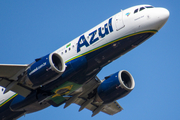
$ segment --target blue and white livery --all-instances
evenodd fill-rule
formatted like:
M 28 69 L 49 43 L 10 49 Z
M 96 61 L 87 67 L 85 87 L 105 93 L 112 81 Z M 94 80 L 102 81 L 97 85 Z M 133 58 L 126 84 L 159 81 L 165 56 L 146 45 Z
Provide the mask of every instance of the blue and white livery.
M 169 12 L 166 8 L 154 7 L 150 5 L 139 5 L 121 11 L 101 23 L 68 43 L 55 51 L 40 58 L 36 59 L 30 64 L 22 65 L 0 64 L 0 89 L 0 120 L 8 120 L 17 119 L 25 114 L 35 112 L 45 108 L 51 105 L 55 107 L 65 104 L 64 108 L 68 107 L 72 102 L 80 105 L 79 112 L 85 108 L 92 111 L 92 117 L 100 112 L 100 111 L 111 115 L 121 112 L 122 107 L 115 101 L 129 94 L 134 89 L 135 85 L 134 79 L 128 71 L 122 70 L 110 75 L 107 75 L 102 81 L 96 76 L 101 70 L 105 66 L 139 45 L 159 31 L 169 18 Z

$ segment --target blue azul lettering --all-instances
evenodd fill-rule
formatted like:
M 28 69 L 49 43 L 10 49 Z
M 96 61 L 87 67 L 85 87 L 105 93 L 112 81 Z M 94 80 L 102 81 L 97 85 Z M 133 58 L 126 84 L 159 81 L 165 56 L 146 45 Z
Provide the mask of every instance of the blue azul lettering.
M 110 32 L 113 32 L 112 22 L 112 18 L 110 18 L 109 21 L 109 28 Z
M 87 47 L 92 44 L 98 41 L 100 36 L 100 38 L 103 38 L 110 33 L 113 32 L 112 22 L 112 18 L 110 18 L 108 22 L 108 23 L 105 24 L 104 27 L 100 27 L 99 29 L 94 31 L 89 34 L 90 39 L 89 44 L 87 41 L 84 35 L 81 36 L 78 41 L 77 46 L 77 53 L 81 51 L 81 47 L 86 46 Z M 98 33 L 99 37 L 95 37 L 97 32 L 98 30 Z
M 79 39 L 77 46 L 77 52 L 79 52 L 81 47 L 85 46 L 88 47 L 89 45 L 89 44 L 85 38 L 85 36 L 83 34 Z
M 99 33 L 99 37 L 104 38 L 106 34 L 107 36 L 109 33 L 107 25 L 107 22 L 104 26 L 104 28 L 102 28 L 101 27 L 98 29 Z M 102 29 L 103 29 L 104 33 L 102 33 Z
M 97 30 L 94 31 L 88 35 L 91 36 L 90 43 L 91 44 L 92 44 L 100 39 L 97 37 L 94 39 L 95 36 L 97 32 Z

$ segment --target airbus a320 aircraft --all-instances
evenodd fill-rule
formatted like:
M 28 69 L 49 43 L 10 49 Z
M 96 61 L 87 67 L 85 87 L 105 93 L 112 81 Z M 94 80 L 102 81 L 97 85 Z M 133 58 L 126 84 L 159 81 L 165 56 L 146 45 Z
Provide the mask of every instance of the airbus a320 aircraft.
M 166 22 L 169 17 L 169 12 L 166 8 L 154 7 L 150 5 L 139 5 L 121 11 L 73 40 L 57 50 L 40 58 L 36 59 L 30 64 L 23 65 L 3 64 L 0 65 L 0 87 L 0 120 L 8 120 L 17 119 L 25 114 L 35 112 L 45 108 L 51 105 L 57 107 L 65 103 L 64 109 L 74 102 L 80 106 L 79 112 L 85 108 L 92 111 L 92 117 L 101 111 L 110 115 L 116 114 L 122 110 L 122 107 L 115 101 L 125 96 L 131 92 L 134 88 L 135 84 L 133 77 L 128 71 L 122 70 L 108 76 L 108 74 L 103 81 L 98 79 L 97 75 L 103 67 L 115 60 L 140 44 L 155 34 Z

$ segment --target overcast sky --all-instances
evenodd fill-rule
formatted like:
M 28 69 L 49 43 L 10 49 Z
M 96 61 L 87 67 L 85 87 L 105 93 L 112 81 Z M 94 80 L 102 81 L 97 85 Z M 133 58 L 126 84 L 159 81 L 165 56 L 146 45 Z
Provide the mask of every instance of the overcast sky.
M 101 80 L 106 76 L 124 69 L 129 71 L 133 75 L 136 84 L 134 90 L 127 96 L 117 101 L 124 109 L 123 111 L 113 116 L 110 116 L 101 112 L 93 118 L 91 116 L 92 112 L 86 109 L 78 113 L 79 106 L 74 104 L 65 109 L 61 106 L 56 108 L 54 107 L 50 107 L 35 113 L 25 115 L 25 117 L 22 117 L 18 120 L 66 120 L 70 120 L 74 119 L 79 120 L 128 120 L 153 120 L 157 119 L 166 120 L 180 120 L 180 87 L 179 89 L 180 83 L 180 52 L 179 27 L 180 13 L 179 0 L 163 0 L 165 1 L 157 0 L 137 0 L 133 1 L 117 0 L 91 0 L 87 1 L 83 0 L 70 0 L 62 2 L 59 0 L 48 1 L 41 0 L 37 1 L 33 0 L 29 1 L 21 0 L 16 1 L 12 0 L 0 1 L 0 64 L 28 64 L 34 61 L 34 59 L 41 57 L 57 49 L 101 22 L 113 15 L 117 13 L 122 9 L 141 4 L 150 4 L 156 7 L 162 7 L 167 8 L 170 12 L 170 18 L 162 29 L 156 34 L 148 40 L 112 63 L 103 68 L 103 70 L 97 75 Z

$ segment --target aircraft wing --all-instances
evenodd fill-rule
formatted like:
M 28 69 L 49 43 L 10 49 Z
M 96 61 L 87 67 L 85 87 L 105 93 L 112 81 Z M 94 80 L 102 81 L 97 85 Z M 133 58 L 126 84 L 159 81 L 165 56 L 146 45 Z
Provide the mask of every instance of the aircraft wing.
M 18 84 L 17 80 L 18 76 L 24 72 L 28 66 L 29 65 L 24 65 L 8 64 L 0 64 L 0 86 L 2 86 L 6 88 L 5 93 L 9 91 L 10 90 L 11 90 L 23 96 L 27 96 L 31 91 L 24 87 L 19 84 Z
M 103 103 L 97 102 L 96 102 L 95 98 L 96 94 L 96 90 L 97 88 L 101 83 L 101 82 L 98 77 L 96 77 L 94 78 L 84 85 L 79 89 L 74 92 L 75 93 L 69 94 L 73 97 L 68 98 L 67 96 L 67 98 L 65 97 L 67 101 L 66 100 L 65 108 L 71 104 L 71 103 L 75 103 L 81 106 L 79 110 L 80 111 L 84 109 L 85 108 L 86 108 L 92 111 L 93 112 L 92 116 L 96 115 L 97 114 L 101 111 L 110 115 L 113 115 L 119 112 L 123 109 L 117 102 L 118 101 L 115 101 L 109 104 L 104 105 Z M 81 92 L 78 91 L 83 91 Z
M 99 111 L 101 111 L 107 114 L 112 115 L 113 115 L 119 112 L 123 109 L 118 103 L 119 102 L 115 101 L 111 103 L 103 106 L 103 108 Z M 90 103 L 92 104 L 88 104 L 85 108 L 86 108 L 92 111 L 92 112 L 96 112 L 94 111 L 100 107 L 102 106 L 100 105 L 98 105 L 94 103 Z M 79 98 L 74 102 L 77 104 L 81 106 L 83 106 L 83 105 L 87 100 L 80 98 Z M 98 110 L 97 112 L 99 112 Z

